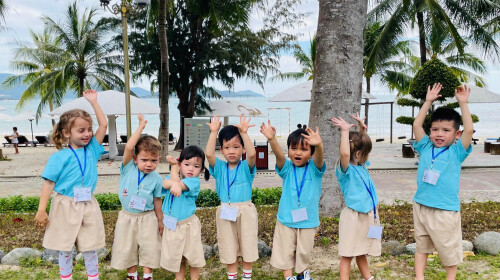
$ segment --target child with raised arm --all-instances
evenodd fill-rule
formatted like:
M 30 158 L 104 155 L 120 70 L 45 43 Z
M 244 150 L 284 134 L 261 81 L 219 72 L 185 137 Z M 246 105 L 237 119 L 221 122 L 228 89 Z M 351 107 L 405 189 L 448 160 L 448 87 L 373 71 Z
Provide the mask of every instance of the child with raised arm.
M 336 176 L 342 192 L 346 206 L 340 214 L 339 227 L 339 254 L 341 258 L 339 267 L 341 280 L 349 279 L 352 258 L 355 258 L 363 279 L 370 280 L 374 279 L 370 272 L 366 255 L 381 256 L 381 236 L 382 230 L 377 212 L 378 197 L 372 180 L 366 167 L 370 164 L 367 160 L 372 148 L 371 138 L 366 133 L 366 126 L 363 122 L 364 118 L 360 118 L 359 113 L 355 116 L 350 116 L 357 121 L 360 128 L 359 132 L 349 131 L 355 124 L 350 124 L 341 118 L 332 118 L 333 124 L 341 129 L 340 159 L 336 166 Z
M 461 166 L 472 150 L 471 143 L 473 132 L 473 121 L 467 104 L 470 90 L 466 85 L 458 87 L 455 91 L 455 96 L 461 109 L 462 117 L 453 109 L 441 107 L 434 111 L 431 116 L 431 122 L 430 135 L 426 135 L 423 125 L 426 116 L 433 103 L 440 97 L 441 84 L 437 83 L 428 88 L 425 102 L 421 108 L 413 124 L 413 129 L 416 139 L 414 147 L 420 155 L 417 177 L 417 191 L 413 199 L 414 232 L 416 241 L 415 264 L 416 280 L 424 279 L 424 275 L 428 254 L 437 250 L 447 273 L 447 280 L 456 279 L 457 265 L 463 261 L 460 203 L 458 196 Z M 463 124 L 463 132 L 459 131 L 461 119 Z
M 104 150 L 102 143 L 107 127 L 106 118 L 97 101 L 97 92 L 88 89 L 83 95 L 93 107 L 99 126 L 94 136 L 92 125 L 92 117 L 86 112 L 79 109 L 70 110 L 61 115 L 60 119 L 52 135 L 52 141 L 59 151 L 53 154 L 49 159 L 41 176 L 45 180 L 42 190 L 38 210 L 35 217 L 35 222 L 40 226 L 46 228 L 42 246 L 46 248 L 59 251 L 59 266 L 61 279 L 72 279 L 72 273 L 73 265 L 72 252 L 74 244 L 83 253 L 88 279 L 99 279 L 97 249 L 105 247 L 105 236 L 102 215 L 97 201 L 92 194 L 96 188 L 97 178 L 97 163 Z M 46 209 L 50 197 L 53 191 L 56 193 L 52 200 L 49 216 Z M 68 148 L 62 149 L 65 144 Z
M 242 256 L 243 280 L 250 280 L 252 273 L 252 263 L 258 259 L 257 233 L 258 229 L 257 211 L 251 200 L 252 192 L 252 185 L 256 172 L 256 151 L 247 133 L 248 129 L 254 126 L 250 124 L 250 118 L 240 116 L 240 124 L 226 126 L 219 131 L 221 125 L 220 116 L 210 118 L 211 122 L 207 123 L 211 132 L 206 148 L 206 154 L 209 164 L 209 171 L 216 181 L 216 190 L 222 205 L 218 207 L 216 216 L 217 236 L 221 263 L 227 264 L 227 272 L 228 280 L 237 279 L 238 271 L 238 257 Z M 221 151 L 226 161 L 216 158 L 215 151 L 217 132 L 221 147 Z M 246 160 L 241 160 L 242 153 L 246 151 Z
M 178 160 L 170 156 L 166 156 L 171 168 L 170 175 L 167 176 L 163 183 L 163 193 L 165 197 L 163 204 L 162 211 L 164 215 L 163 222 L 165 227 L 162 242 L 161 265 L 164 268 L 175 273 L 176 280 L 183 280 L 186 273 L 186 265 L 189 263 L 191 280 L 199 280 L 200 270 L 205 264 L 203 246 L 201 240 L 201 224 L 199 218 L 195 215 L 196 209 L 196 202 L 200 189 L 200 182 L 199 175 L 203 170 L 206 182 L 210 176 L 205 166 L 205 154 L 198 146 L 187 146 L 182 151 Z
M 111 262 L 111 267 L 120 270 L 127 269 L 127 280 L 138 280 L 137 264 L 143 266 L 143 280 L 153 280 L 153 269 L 160 267 L 160 235 L 163 229 L 162 224 L 161 202 L 162 192 L 162 177 L 156 170 L 159 162 L 161 145 L 157 139 L 150 135 L 141 136 L 147 123 L 142 114 L 138 114 L 139 125 L 125 145 L 122 164 L 120 168 L 121 173 L 119 191 L 119 197 L 122 207 L 116 223 Z M 136 258 L 139 252 L 139 262 Z
M 307 280 L 311 279 L 309 267 L 314 244 L 314 240 L 317 228 L 320 224 L 319 217 L 319 202 L 321 195 L 321 181 L 326 168 L 324 161 L 324 151 L 322 141 L 317 127 L 315 132 L 310 128 L 296 130 L 290 134 L 287 140 L 288 153 L 289 159 L 286 158 L 275 136 L 276 131 L 268 120 L 268 125 L 261 124 L 261 133 L 267 138 L 276 157 L 276 171 L 283 180 L 282 194 L 280 199 L 276 225 L 274 234 L 271 261 L 272 266 L 282 270 L 284 279 L 289 280 L 303 279 Z M 299 276 L 293 276 L 293 267 Z

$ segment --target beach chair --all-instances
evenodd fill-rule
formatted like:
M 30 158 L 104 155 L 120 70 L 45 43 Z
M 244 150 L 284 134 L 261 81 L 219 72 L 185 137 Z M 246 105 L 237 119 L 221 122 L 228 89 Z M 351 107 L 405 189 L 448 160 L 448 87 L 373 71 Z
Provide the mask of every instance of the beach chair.
M 168 139 L 169 141 L 169 145 L 174 144 L 177 142 L 176 136 L 175 138 L 172 133 L 169 133 L 169 139 Z
M 109 146 L 109 136 L 106 134 L 103 139 L 102 145 L 105 146 Z
M 4 138 L 7 142 L 8 143 L 3 143 L 3 145 L 5 148 L 8 144 L 8 146 L 13 146 L 13 144 L 11 140 L 8 136 L 4 136 Z
M 26 147 L 30 144 L 33 143 L 27 139 L 24 135 L 20 135 L 18 138 L 18 146 L 23 145 Z M 35 147 L 37 142 L 35 142 L 34 141 Z
M 126 135 L 120 135 L 121 143 L 127 143 L 127 139 L 128 140 Z
M 46 136 L 35 136 L 35 138 L 38 142 L 40 144 L 46 146 L 44 147 L 48 146 L 52 146 L 51 142 L 50 144 L 50 139 Z

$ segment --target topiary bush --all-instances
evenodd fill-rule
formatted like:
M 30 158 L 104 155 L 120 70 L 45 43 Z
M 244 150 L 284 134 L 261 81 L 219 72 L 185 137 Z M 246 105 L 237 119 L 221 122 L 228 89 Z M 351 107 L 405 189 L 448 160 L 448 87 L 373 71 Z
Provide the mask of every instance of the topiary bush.
M 458 79 L 453 73 L 450 68 L 438 59 L 432 59 L 424 64 L 417 73 L 411 82 L 409 93 L 412 97 L 425 101 L 427 90 L 429 85 L 431 86 L 435 83 L 441 83 L 443 87 L 440 92 L 441 97 L 437 101 L 444 101 L 448 98 L 454 97 L 454 90 L 460 85 L 460 81 Z

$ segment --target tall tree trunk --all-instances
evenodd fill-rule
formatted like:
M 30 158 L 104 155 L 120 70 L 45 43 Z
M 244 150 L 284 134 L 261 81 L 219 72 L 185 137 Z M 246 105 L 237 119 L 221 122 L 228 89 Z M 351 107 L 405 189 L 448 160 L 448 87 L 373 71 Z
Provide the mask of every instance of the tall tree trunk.
M 365 121 L 365 125 L 368 126 L 368 122 L 369 120 L 368 116 L 369 110 L 369 100 L 367 97 L 365 100 L 365 117 L 366 117 Z M 366 91 L 369 95 L 371 91 L 371 77 L 366 77 L 366 87 L 367 89 Z
M 167 154 L 168 156 L 169 132 L 169 62 L 166 26 L 167 0 L 159 0 L 158 19 L 158 31 L 161 59 L 161 67 L 159 89 L 160 123 L 158 139 L 162 145 L 161 160 L 164 161 Z
M 422 12 L 417 12 L 417 21 L 419 33 L 419 46 L 421 58 L 421 66 L 423 66 L 427 60 L 426 59 L 426 42 L 424 21 L 423 14 Z
M 51 113 L 53 110 L 54 110 L 52 101 L 49 101 L 49 109 Z M 51 118 L 52 128 L 54 128 L 56 124 L 55 119 L 53 118 Z
M 311 99 L 310 118 L 309 123 L 310 127 L 318 126 L 325 149 L 325 161 L 327 168 L 323 178 L 323 188 L 320 204 L 320 210 L 323 215 L 331 216 L 337 215 L 344 205 L 341 192 L 335 176 L 335 164 L 339 158 L 339 150 L 340 132 L 332 126 L 330 119 L 339 116 L 345 119 L 349 119 L 349 114 L 360 110 L 363 70 L 363 32 L 366 20 L 367 0 L 319 0 L 319 12 L 317 36 L 317 44 L 315 76 Z
M 193 116 L 189 114 L 189 109 L 190 105 L 189 98 L 189 94 L 190 93 L 186 92 L 177 95 L 184 98 L 179 100 L 178 108 L 180 116 L 180 126 L 179 137 L 177 143 L 175 147 L 175 150 L 182 150 L 184 147 L 184 118 L 189 118 Z

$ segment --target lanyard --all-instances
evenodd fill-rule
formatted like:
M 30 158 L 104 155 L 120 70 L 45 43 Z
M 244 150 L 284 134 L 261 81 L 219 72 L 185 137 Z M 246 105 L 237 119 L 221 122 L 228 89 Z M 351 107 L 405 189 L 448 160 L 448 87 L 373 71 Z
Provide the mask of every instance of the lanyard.
M 364 184 L 366 189 L 368 192 L 372 200 L 373 205 L 374 217 L 375 222 L 377 218 L 376 210 L 376 207 L 374 197 L 370 189 L 365 181 L 358 170 L 353 166 L 352 166 L 355 171 L 357 172 Z
M 230 204 L 230 189 L 231 187 L 234 183 L 236 179 L 239 167 L 240 167 L 241 161 L 239 161 L 238 165 L 237 165 L 235 174 L 231 183 L 229 181 L 229 163 L 227 163 L 226 173 L 227 175 L 227 180 L 228 196 L 228 200 Z
M 305 168 L 304 174 L 301 181 L 300 188 L 299 186 L 297 178 L 296 170 L 296 166 L 294 165 L 293 164 L 294 175 L 296 187 L 297 194 L 298 200 L 298 206 L 300 206 L 300 196 L 302 189 L 304 185 L 305 179 L 307 173 L 308 165 L 309 164 L 307 161 Z
M 170 193 L 170 201 L 168 209 L 169 207 L 169 214 L 170 216 L 171 212 L 172 207 L 174 198 L 173 194 Z
M 137 195 L 139 192 L 139 190 L 141 182 L 143 181 L 147 174 L 146 172 L 142 178 L 140 177 L 140 173 L 141 173 L 139 169 L 138 171 L 138 182 Z
M 82 184 L 84 179 L 87 164 L 86 157 L 86 148 L 84 145 L 84 167 L 82 170 L 82 166 L 80 161 L 74 149 L 69 145 L 68 145 L 71 150 L 75 156 L 78 162 L 80 170 L 82 174 Z
M 434 161 L 438 156 L 444 152 L 450 148 L 448 147 L 447 147 L 443 150 L 441 150 L 436 156 L 434 153 L 434 148 L 435 148 L 433 145 L 432 150 L 432 155 L 431 168 L 432 170 Z

